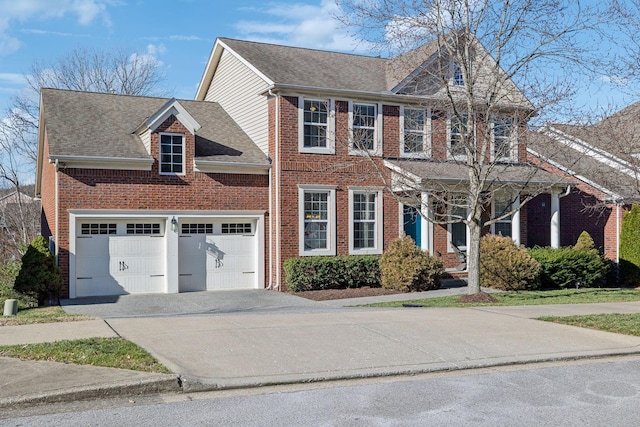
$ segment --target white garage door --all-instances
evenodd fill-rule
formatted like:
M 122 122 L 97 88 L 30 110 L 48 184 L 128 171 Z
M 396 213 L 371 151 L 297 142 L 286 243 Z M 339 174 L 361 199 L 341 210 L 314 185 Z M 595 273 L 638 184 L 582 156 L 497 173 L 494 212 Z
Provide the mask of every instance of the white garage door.
M 180 227 L 179 248 L 179 292 L 208 290 L 256 288 L 256 264 L 257 244 L 255 230 L 256 226 L 255 221 L 219 221 L 204 223 L 182 223 Z
M 105 221 L 107 222 L 80 222 L 77 227 L 76 250 L 76 297 L 164 292 L 165 287 L 164 264 L 165 255 L 164 251 L 163 224 L 156 222 Z

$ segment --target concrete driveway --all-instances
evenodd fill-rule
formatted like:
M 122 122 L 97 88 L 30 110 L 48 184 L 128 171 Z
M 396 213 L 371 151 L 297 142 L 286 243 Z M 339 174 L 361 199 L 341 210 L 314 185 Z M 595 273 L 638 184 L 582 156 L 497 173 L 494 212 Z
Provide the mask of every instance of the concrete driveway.
M 254 290 L 237 290 L 181 293 L 175 294 L 155 294 L 89 297 L 61 300 L 62 307 L 68 314 L 84 314 L 105 319 L 115 318 L 199 315 L 253 313 L 298 313 L 333 310 L 339 309 L 339 307 L 294 296 L 285 293 L 261 289 Z

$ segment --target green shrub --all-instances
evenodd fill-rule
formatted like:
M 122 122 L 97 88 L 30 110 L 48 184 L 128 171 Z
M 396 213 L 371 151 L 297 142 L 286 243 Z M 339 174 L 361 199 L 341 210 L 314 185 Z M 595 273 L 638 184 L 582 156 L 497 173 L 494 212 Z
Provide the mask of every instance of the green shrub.
M 526 249 L 517 246 L 510 237 L 504 237 L 496 235 L 486 235 L 481 239 L 480 252 L 480 282 L 483 287 L 505 290 L 528 290 L 535 289 L 538 285 L 542 268 L 538 262 L 530 256 Z
M 619 263 L 621 270 L 623 282 L 628 285 L 635 286 L 640 286 L 640 206 L 634 204 L 629 212 L 627 212 L 622 221 L 621 232 L 620 234 Z
M 537 247 L 529 250 L 530 255 L 542 265 L 541 286 L 545 288 L 588 287 L 600 286 L 607 273 L 608 265 L 600 255 L 596 249 L 576 249 L 572 247 L 566 247 L 555 249 L 548 247 Z
M 388 289 L 396 289 L 405 292 L 422 291 L 440 288 L 440 279 L 443 269 L 443 263 L 437 256 L 433 256 L 417 247 L 412 239 L 408 236 L 404 236 L 394 241 L 381 257 L 379 262 L 381 274 L 382 286 Z
M 47 300 L 58 299 L 63 281 L 61 276 L 59 267 L 55 264 L 55 258 L 48 248 L 47 243 L 43 236 L 38 236 L 32 241 L 22 259 L 22 266 L 15 281 L 14 288 L 18 292 L 37 299 L 39 305 L 43 305 Z
M 574 249 L 579 250 L 588 250 L 595 249 L 595 244 L 592 238 L 588 232 L 586 231 L 582 231 L 577 240 L 575 246 L 574 244 Z
M 311 257 L 291 258 L 284 261 L 285 278 L 285 285 L 288 290 L 294 292 L 329 289 L 340 289 L 366 287 L 380 287 L 380 273 L 377 256 L 339 256 L 335 257 Z

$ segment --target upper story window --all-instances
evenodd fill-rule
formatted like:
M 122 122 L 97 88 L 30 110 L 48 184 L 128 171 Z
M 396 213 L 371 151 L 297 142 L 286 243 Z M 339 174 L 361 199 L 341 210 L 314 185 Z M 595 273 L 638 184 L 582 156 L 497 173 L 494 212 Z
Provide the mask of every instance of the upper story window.
M 333 129 L 332 116 L 333 118 L 333 101 L 326 99 L 306 99 L 299 97 L 300 115 L 299 123 L 300 131 L 300 140 L 299 149 L 301 152 L 322 153 L 330 154 L 334 152 L 332 137 Z
M 458 63 L 453 62 L 451 68 L 452 66 L 452 73 L 451 84 L 455 86 L 464 86 L 464 76 L 461 68 Z
M 372 191 L 365 189 L 349 189 L 350 208 L 349 212 L 350 218 L 350 237 L 349 241 L 350 253 L 357 254 L 377 254 L 382 253 L 382 200 L 380 191 Z
M 405 107 L 402 114 L 403 126 L 403 135 L 402 139 L 403 143 L 401 150 L 401 155 L 409 157 L 424 156 L 428 155 L 427 126 L 427 114 L 426 110 L 422 109 L 409 108 Z
M 299 191 L 300 235 L 300 255 L 335 255 L 336 250 L 335 239 L 335 188 L 319 186 L 300 186 Z
M 457 160 L 466 160 L 466 146 L 467 142 L 465 139 L 468 133 L 469 120 L 467 114 L 460 115 L 462 116 L 451 115 L 449 123 L 448 157 Z
M 377 104 L 350 103 L 351 128 L 352 150 L 356 152 L 361 151 L 378 152 L 377 141 Z
M 185 167 L 184 144 L 184 135 L 180 134 L 170 134 L 164 133 L 160 135 L 160 159 L 159 161 L 161 174 L 184 174 Z
M 514 156 L 515 141 L 514 140 L 515 135 L 514 128 L 514 122 L 513 118 L 508 117 L 506 118 L 495 118 L 493 122 L 493 155 L 495 160 L 512 160 Z

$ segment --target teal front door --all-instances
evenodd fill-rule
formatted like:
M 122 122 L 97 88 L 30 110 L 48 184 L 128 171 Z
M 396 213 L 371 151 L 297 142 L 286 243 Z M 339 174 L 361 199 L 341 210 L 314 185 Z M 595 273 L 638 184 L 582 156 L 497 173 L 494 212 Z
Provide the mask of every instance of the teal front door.
M 421 247 L 421 217 L 419 213 L 415 207 L 404 205 L 403 212 L 404 230 L 405 234 L 413 239 L 418 247 Z

